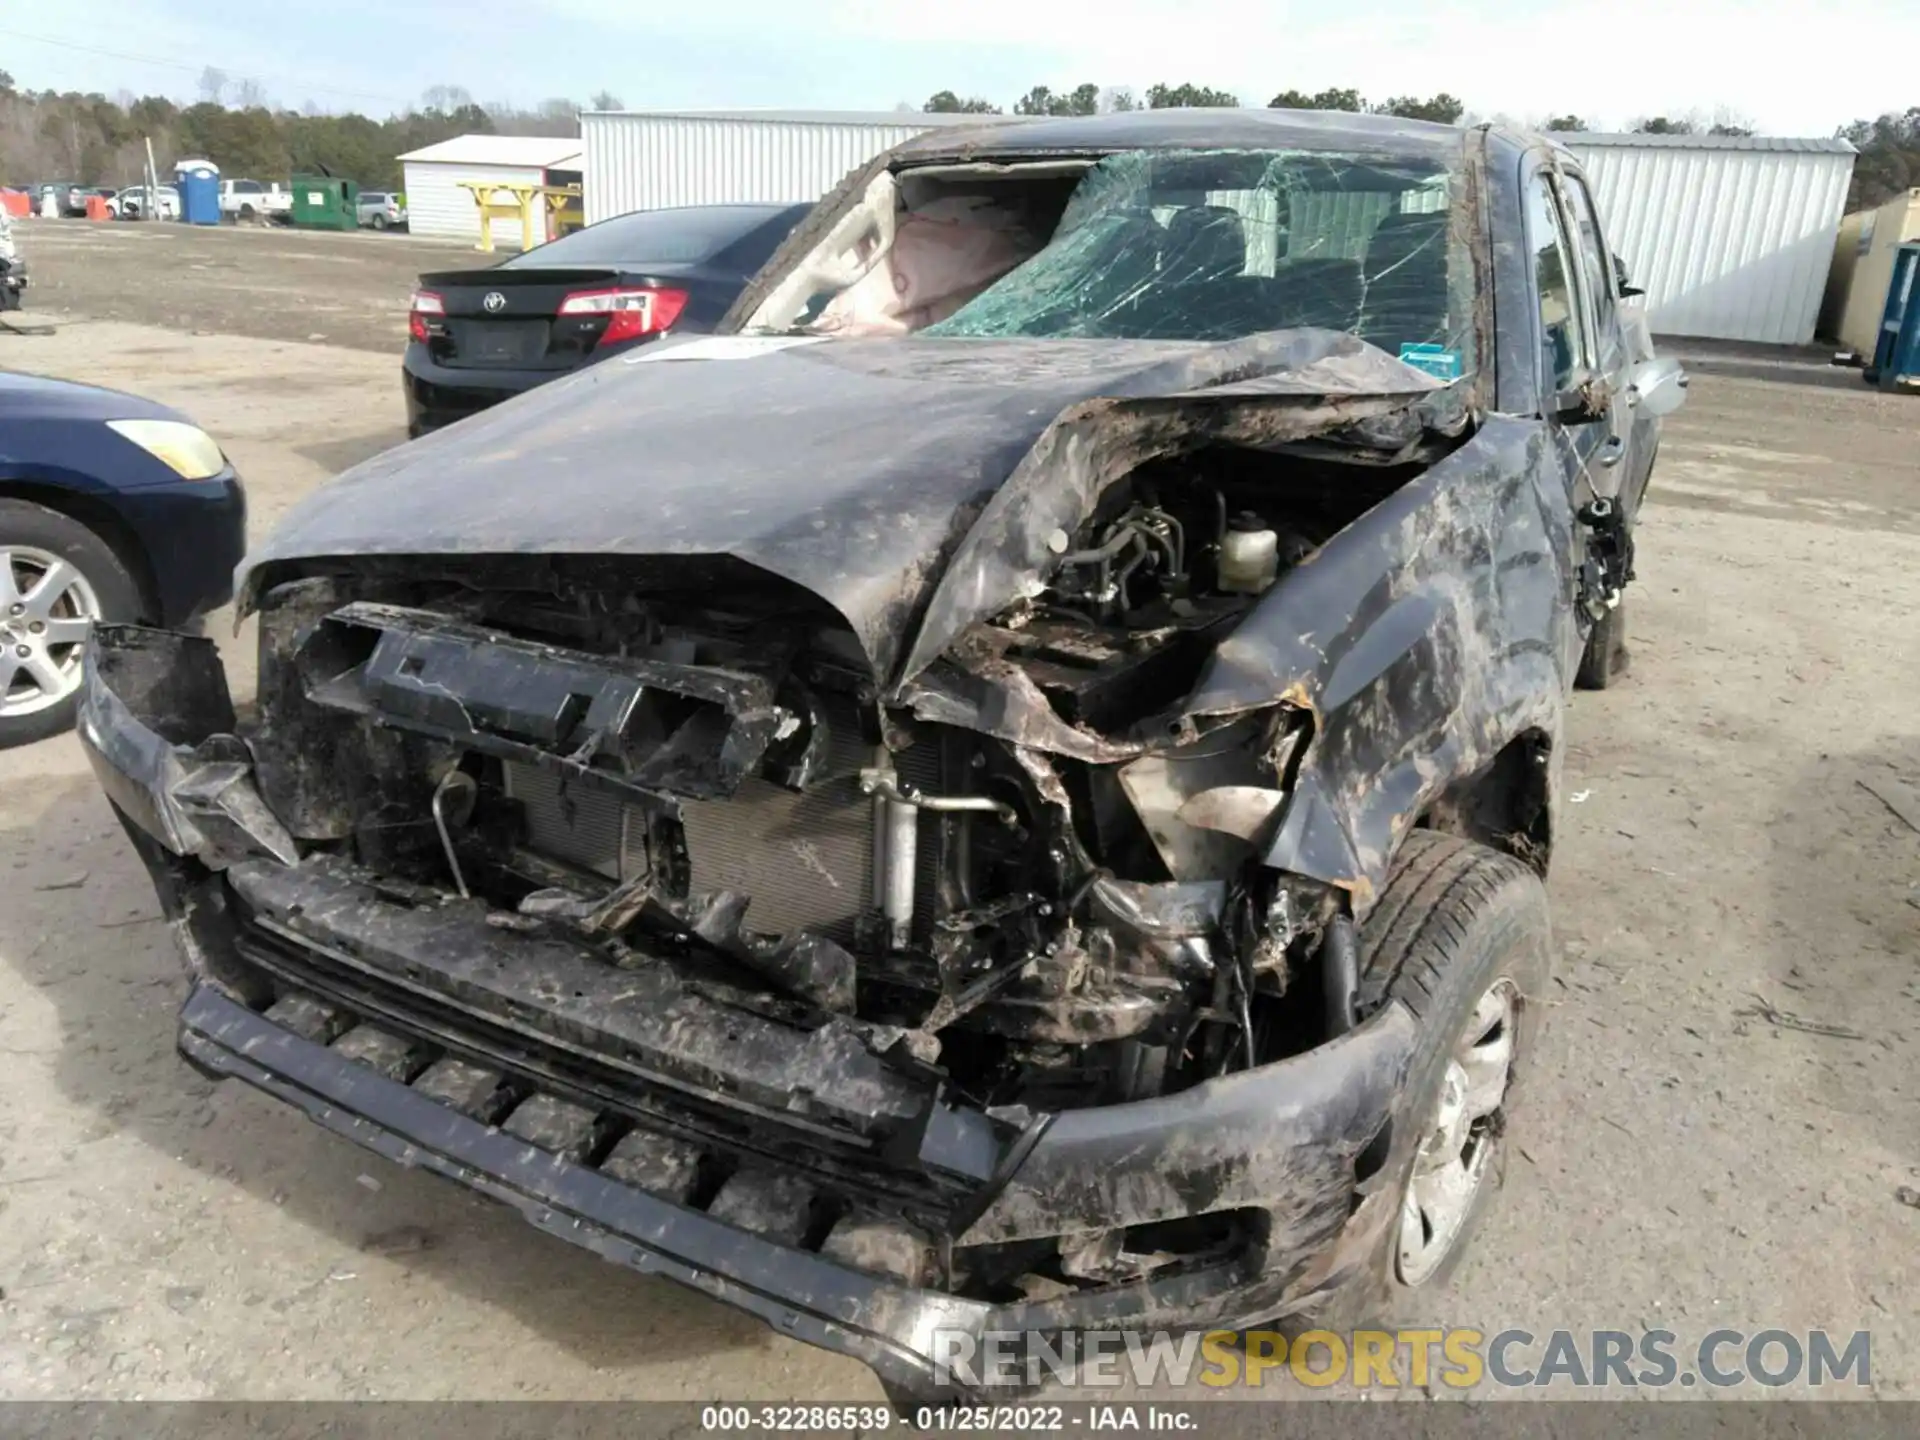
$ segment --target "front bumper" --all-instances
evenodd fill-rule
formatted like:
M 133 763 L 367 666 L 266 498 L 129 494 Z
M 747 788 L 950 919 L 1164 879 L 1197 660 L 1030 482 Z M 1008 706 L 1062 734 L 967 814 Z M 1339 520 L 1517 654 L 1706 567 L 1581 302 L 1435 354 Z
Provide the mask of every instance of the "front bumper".
M 230 769 L 238 752 L 210 735 L 233 718 L 207 643 L 126 627 L 104 627 L 89 653 L 79 732 L 92 764 L 152 873 L 194 976 L 179 1030 L 182 1055 L 208 1075 L 238 1078 L 297 1107 L 320 1124 L 403 1164 L 424 1167 L 511 1205 L 540 1228 L 644 1273 L 663 1275 L 758 1316 L 780 1331 L 862 1360 L 899 1393 L 928 1398 L 955 1394 L 938 1366 L 949 1336 L 1050 1335 L 1078 1329 L 1235 1327 L 1305 1309 L 1366 1267 L 1389 1215 L 1355 1165 L 1395 1108 L 1416 1028 L 1405 1008 L 1391 1004 L 1354 1031 L 1309 1053 L 1151 1100 L 1061 1113 L 1023 1133 L 955 1221 L 950 1240 L 961 1247 L 1095 1233 L 1200 1214 L 1242 1210 L 1259 1216 L 1256 1240 L 1229 1257 L 1047 1300 L 1003 1304 L 898 1282 L 752 1232 L 605 1174 L 583 1153 L 556 1153 L 506 1132 L 502 1116 L 467 1114 L 332 1048 L 343 1032 L 309 1039 L 269 1018 L 274 977 L 245 971 L 239 919 L 266 873 L 280 889 L 335 884 L 314 861 L 301 862 L 245 775 Z M 435 958 L 419 947 L 384 958 L 363 936 L 395 927 L 375 916 L 360 935 L 331 937 L 364 973 L 403 978 L 420 995 L 443 994 Z M 481 1038 L 448 1031 L 441 1011 L 442 1053 L 513 1067 Z M 521 1032 L 581 1035 L 582 1018 L 519 1010 Z M 536 1065 L 522 1077 L 537 1095 L 579 1104 L 583 1093 Z M 351 1024 L 405 1025 L 405 1017 L 347 995 Z M 325 898 L 304 913 L 324 917 L 338 908 Z

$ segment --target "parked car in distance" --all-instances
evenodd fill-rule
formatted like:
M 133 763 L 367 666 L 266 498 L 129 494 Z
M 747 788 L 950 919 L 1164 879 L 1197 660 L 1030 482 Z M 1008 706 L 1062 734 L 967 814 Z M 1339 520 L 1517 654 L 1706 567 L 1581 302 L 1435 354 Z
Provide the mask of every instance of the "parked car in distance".
M 232 570 L 245 547 L 245 502 L 240 480 L 217 444 L 183 414 L 152 401 L 101 388 L 0 370 L 0 652 L 0 747 L 58 734 L 72 724 L 90 623 L 119 621 L 188 626 L 230 597 Z
M 115 217 L 128 220 L 154 218 L 165 220 L 177 220 L 180 215 L 180 200 L 177 188 L 170 185 L 151 187 L 140 185 L 121 190 L 109 204 Z
M 404 228 L 407 224 L 407 213 L 403 196 L 397 192 L 361 191 L 358 195 L 356 205 L 358 222 L 361 226 L 382 230 L 393 228 Z
M 245 178 L 220 180 L 219 206 L 223 219 L 248 223 L 284 220 L 290 216 L 292 208 L 292 191 L 278 182 L 265 183 Z
M 64 215 L 67 209 L 69 194 L 75 187 L 71 181 L 37 182 L 25 187 L 30 196 L 34 216 L 42 217 L 46 214 L 47 201 L 51 198 L 56 214 Z
M 20 310 L 29 280 L 26 263 L 18 254 L 18 243 L 14 233 L 12 217 L 0 209 L 0 312 Z
M 709 331 L 810 206 L 738 204 L 641 211 L 603 221 L 484 269 L 423 274 L 412 300 L 403 372 L 410 434 L 415 435 L 657 338 L 671 330 L 690 334 Z
M 208 642 L 118 626 L 94 645 L 81 734 L 175 925 L 189 968 L 177 1046 L 199 1072 L 251 1083 L 361 1145 L 502 1199 L 552 1233 L 868 1362 L 900 1406 L 1040 1383 L 1035 1349 L 969 1368 L 974 1336 L 1135 1329 L 1328 1329 L 1428 1317 L 1532 1123 L 1559 1146 L 1585 1143 L 1581 1107 L 1528 1107 L 1539 1026 L 1553 1004 L 1547 865 L 1589 858 L 1562 783 L 1570 694 L 1607 671 L 1659 420 L 1685 399 L 1685 373 L 1622 335 L 1621 286 L 1577 155 L 1521 129 L 1270 109 L 1183 109 L 932 131 L 871 160 L 810 211 L 707 337 L 673 336 L 359 465 L 302 500 L 242 566 L 236 610 L 259 616 L 258 714 L 240 726 Z M 480 306 L 426 310 L 448 346 L 491 343 L 447 323 L 528 305 L 527 349 L 551 345 L 567 295 L 659 295 L 655 267 L 556 269 L 520 296 L 510 266 L 461 279 Z M 576 313 L 662 315 L 648 298 Z

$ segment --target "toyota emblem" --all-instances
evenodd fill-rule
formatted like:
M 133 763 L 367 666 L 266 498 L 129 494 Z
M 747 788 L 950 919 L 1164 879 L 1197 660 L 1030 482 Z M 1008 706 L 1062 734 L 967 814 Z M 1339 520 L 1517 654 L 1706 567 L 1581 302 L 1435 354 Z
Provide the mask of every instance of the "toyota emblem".
M 498 313 L 506 308 L 507 300 L 502 292 L 494 291 L 487 294 L 483 300 L 483 308 L 489 313 Z

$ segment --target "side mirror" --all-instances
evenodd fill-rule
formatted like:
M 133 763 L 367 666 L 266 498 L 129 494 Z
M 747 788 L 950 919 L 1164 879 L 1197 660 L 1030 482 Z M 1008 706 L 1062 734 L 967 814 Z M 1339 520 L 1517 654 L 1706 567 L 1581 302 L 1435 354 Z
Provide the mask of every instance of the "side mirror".
M 1689 378 L 1678 360 L 1671 357 L 1663 357 L 1642 361 L 1632 367 L 1628 374 L 1624 397 L 1627 405 L 1655 418 L 1667 415 L 1680 408 L 1686 397 Z
M 1631 284 L 1628 269 L 1622 258 L 1616 253 L 1611 257 L 1619 295 L 1623 298 L 1635 297 L 1644 295 L 1644 290 Z

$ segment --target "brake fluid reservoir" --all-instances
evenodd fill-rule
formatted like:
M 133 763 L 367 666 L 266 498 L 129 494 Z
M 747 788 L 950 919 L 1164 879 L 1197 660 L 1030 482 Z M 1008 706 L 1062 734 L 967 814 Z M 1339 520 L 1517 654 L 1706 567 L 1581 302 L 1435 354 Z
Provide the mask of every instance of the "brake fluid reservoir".
M 1276 579 L 1278 566 L 1278 535 L 1255 514 L 1244 512 L 1233 519 L 1223 540 L 1219 566 L 1219 587 L 1223 592 L 1257 594 L 1270 587 Z

